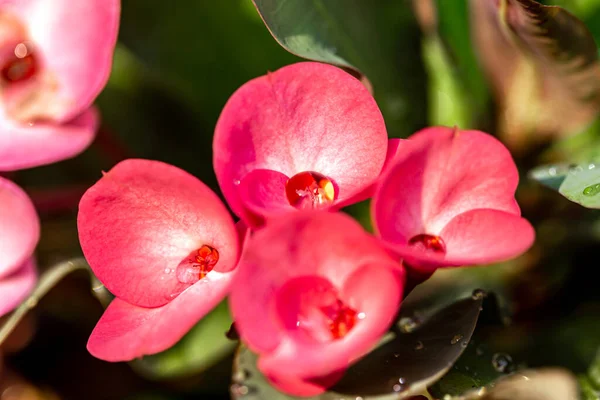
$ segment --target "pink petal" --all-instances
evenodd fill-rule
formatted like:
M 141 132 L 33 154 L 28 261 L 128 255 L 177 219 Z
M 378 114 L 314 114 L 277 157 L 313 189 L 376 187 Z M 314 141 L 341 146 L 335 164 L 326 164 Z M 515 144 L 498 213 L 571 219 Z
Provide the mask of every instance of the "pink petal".
M 0 279 L 11 274 L 23 265 L 32 255 L 39 239 L 40 231 L 39 219 L 31 201 L 24 191 L 12 182 L 0 177 Z
M 133 305 L 118 298 L 114 299 L 106 310 L 94 329 L 88 341 L 87 347 L 89 352 L 94 356 L 105 361 L 129 361 L 135 358 L 157 353 L 166 350 L 176 343 L 202 318 L 210 311 L 227 295 L 232 280 L 236 271 L 227 273 L 210 273 L 200 281 L 191 286 L 169 303 L 161 307 L 153 308 L 146 308 Z
M 227 102 L 217 123 L 213 145 L 213 163 L 220 186 L 229 204 L 236 214 L 243 215 L 242 207 L 236 185 L 246 174 L 255 169 L 264 169 L 277 171 L 289 177 L 303 171 L 312 171 L 325 175 L 337 184 L 339 191 L 337 199 L 342 201 L 363 190 L 378 176 L 385 160 L 387 137 L 384 121 L 374 99 L 359 81 L 339 68 L 315 62 L 302 62 L 281 68 L 273 73 L 251 80 L 236 91 Z
M 347 368 L 349 364 L 366 353 L 389 327 L 396 312 L 402 295 L 403 271 L 371 235 L 366 233 L 357 222 L 344 214 L 319 211 L 300 211 L 292 215 L 274 218 L 263 228 L 251 237 L 244 252 L 230 297 L 231 308 L 242 340 L 254 351 L 260 354 L 259 368 L 269 376 L 292 382 L 311 380 Z M 298 298 L 291 290 L 301 296 L 322 283 L 336 288 L 340 300 L 358 312 L 364 313 L 364 317 L 341 339 L 322 342 L 309 338 L 293 322 Z
M 0 278 L 0 297 L 3 301 L 0 301 L 0 317 L 11 311 L 25 299 L 30 293 L 35 285 L 37 275 L 33 258 L 28 258 L 17 270 L 12 272 L 11 274 Z
M 475 209 L 458 215 L 447 224 L 439 235 L 445 243 L 446 254 L 425 252 L 419 250 L 405 244 L 388 243 L 390 249 L 404 259 L 405 263 L 412 269 L 426 273 L 433 272 L 436 268 L 454 266 L 469 266 L 504 261 L 515 257 L 525 252 L 533 243 L 535 236 L 534 229 L 528 221 L 516 215 L 502 211 L 487 209 Z
M 76 156 L 88 147 L 94 138 L 98 124 L 98 111 L 94 108 L 90 108 L 76 118 L 62 125 L 42 122 L 36 122 L 31 126 L 11 121 L 0 115 L 0 170 L 7 171 L 28 168 L 52 163 Z
M 251 221 L 263 217 L 271 216 L 295 210 L 290 204 L 286 196 L 285 189 L 286 183 L 289 178 L 285 175 L 276 171 L 260 169 L 256 169 L 247 174 L 242 180 L 239 186 L 239 193 L 243 206 L 256 218 L 245 218 Z
M 525 252 L 533 243 L 535 236 L 535 231 L 528 221 L 518 216 L 501 211 L 481 209 L 466 212 L 455 217 L 446 225 L 441 234 L 446 244 L 446 258 L 454 264 L 459 265 L 466 265 L 483 264 L 502 261 L 513 258 Z
M 514 194 L 518 181 L 518 172 L 509 152 L 498 140 L 487 134 L 477 131 L 465 131 L 444 127 L 435 127 L 422 130 L 403 143 L 402 151 L 396 156 L 396 160 L 383 177 L 372 204 L 373 217 L 377 230 L 384 240 L 399 244 L 405 244 L 412 237 L 419 234 L 428 234 L 437 235 L 452 218 L 459 214 L 472 209 L 485 208 L 501 210 L 516 215 L 520 215 L 520 210 L 514 198 Z
M 57 120 L 66 121 L 76 116 L 88 108 L 105 85 L 111 72 L 113 52 L 116 44 L 120 15 L 120 0 L 92 0 L 80 1 L 58 0 L 2 0 L 3 11 L 10 12 L 20 18 L 27 28 L 29 38 L 40 51 L 43 58 L 43 68 L 48 71 L 58 84 L 58 92 L 55 101 L 65 105 L 59 115 L 55 116 Z
M 406 140 L 402 139 L 393 138 L 388 140 L 388 144 L 385 162 L 381 172 L 381 175 L 390 168 L 398 153 L 400 153 Z M 336 203 L 336 208 L 342 208 L 355 203 L 366 200 L 374 196 L 377 186 L 377 180 L 372 183 L 362 191 L 342 202 Z
M 164 305 L 194 282 L 182 283 L 177 276 L 177 267 L 183 261 L 189 259 L 204 245 L 211 246 L 219 252 L 219 259 L 213 271 L 225 272 L 235 268 L 238 256 L 238 240 L 235 226 L 226 208 L 215 194 L 198 179 L 178 168 L 158 161 L 131 159 L 119 163 L 85 193 L 80 202 L 78 221 L 79 237 L 84 254 L 94 272 L 111 292 L 126 302 L 143 307 L 156 307 Z

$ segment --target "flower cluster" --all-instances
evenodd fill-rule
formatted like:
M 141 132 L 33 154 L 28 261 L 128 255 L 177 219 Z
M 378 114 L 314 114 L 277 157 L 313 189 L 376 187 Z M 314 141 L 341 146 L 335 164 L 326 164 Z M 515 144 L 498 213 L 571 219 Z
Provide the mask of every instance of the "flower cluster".
M 84 150 L 94 138 L 99 118 L 92 103 L 108 79 L 119 25 L 120 0 L 96 0 L 74 1 L 60 0 L 0 0 L 0 171 L 12 171 L 52 163 L 74 156 Z M 37 280 L 33 253 L 40 234 L 39 220 L 32 202 L 22 190 L 13 183 L 0 177 L 0 300 L 0 316 L 9 312 L 27 296 Z
M 402 299 L 408 271 L 430 273 L 440 267 L 483 264 L 512 258 L 527 250 L 535 238 L 532 226 L 522 218 L 514 196 L 519 176 L 510 154 L 498 140 L 482 132 L 440 127 L 424 129 L 406 140 L 388 140 L 384 121 L 373 97 L 358 80 L 337 67 L 311 62 L 293 64 L 243 84 L 228 100 L 216 125 L 213 146 L 213 164 L 223 196 L 238 219 L 237 225 L 220 199 L 202 182 L 176 167 L 156 161 L 133 159 L 119 163 L 86 192 L 80 203 L 78 226 L 83 252 L 98 277 L 115 296 L 92 333 L 87 348 L 96 357 L 111 361 L 129 360 L 168 349 L 227 295 L 240 339 L 259 356 L 259 368 L 278 389 L 297 395 L 315 395 L 335 383 L 352 363 L 370 351 L 394 321 Z M 376 235 L 371 235 L 347 215 L 337 211 L 342 207 L 370 198 Z

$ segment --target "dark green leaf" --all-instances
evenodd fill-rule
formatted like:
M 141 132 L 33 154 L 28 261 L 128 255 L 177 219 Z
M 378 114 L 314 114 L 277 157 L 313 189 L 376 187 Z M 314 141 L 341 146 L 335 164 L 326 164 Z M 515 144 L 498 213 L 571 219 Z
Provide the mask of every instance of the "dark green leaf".
M 376 98 L 388 125 L 390 136 L 406 137 L 426 124 L 426 93 L 425 74 L 421 59 L 421 37 L 419 29 L 408 1 L 404 0 L 382 0 L 375 4 L 358 0 L 253 0 L 265 23 L 277 41 L 287 50 L 294 54 L 312 60 L 326 62 L 353 69 L 365 75 L 372 84 Z
M 334 386 L 331 391 L 310 399 L 317 400 L 339 400 L 350 397 L 354 398 L 361 397 L 366 400 L 402 399 L 422 392 L 445 373 L 451 367 L 467 346 L 476 324 L 484 295 L 479 293 L 459 301 L 435 313 L 419 308 L 403 307 L 400 320 L 395 330 L 384 337 L 378 347 L 350 368 L 339 383 Z M 232 390 L 233 399 L 259 400 L 260 399 L 283 400 L 295 399 L 279 392 L 270 385 L 256 367 L 257 356 L 241 345 L 235 362 Z

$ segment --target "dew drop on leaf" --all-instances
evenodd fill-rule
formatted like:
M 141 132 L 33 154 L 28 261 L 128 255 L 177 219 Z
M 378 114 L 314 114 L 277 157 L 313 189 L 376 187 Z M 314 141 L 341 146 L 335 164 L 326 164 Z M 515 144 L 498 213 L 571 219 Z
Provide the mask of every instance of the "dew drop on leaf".
M 600 193 L 600 183 L 596 183 L 598 184 L 591 185 L 587 187 L 583 190 L 583 195 L 590 196 L 594 196 Z
M 463 335 L 461 334 L 457 334 L 452 338 L 450 343 L 453 345 L 458 343 L 463 337 Z
M 495 353 L 492 358 L 492 364 L 495 370 L 502 373 L 507 372 L 511 372 L 509 371 L 512 365 L 512 359 L 509 354 L 501 353 Z

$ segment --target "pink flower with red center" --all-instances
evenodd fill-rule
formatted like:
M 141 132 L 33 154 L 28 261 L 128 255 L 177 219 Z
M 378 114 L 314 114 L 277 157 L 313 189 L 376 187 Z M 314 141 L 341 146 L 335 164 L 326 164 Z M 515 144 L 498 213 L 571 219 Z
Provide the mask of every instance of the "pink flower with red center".
M 15 170 L 54 162 L 77 155 L 90 144 L 94 136 L 98 121 L 97 112 L 90 106 L 107 81 L 111 68 L 113 51 L 116 43 L 120 13 L 120 0 L 0 0 L 0 170 Z
M 514 197 L 519 178 L 517 169 L 508 150 L 495 137 L 479 131 L 462 131 L 457 128 L 433 127 L 418 132 L 400 144 L 399 151 L 392 164 L 381 179 L 372 202 L 372 215 L 377 235 L 411 267 L 428 273 L 439 267 L 482 264 L 506 260 L 521 254 L 532 245 L 535 233 L 529 222 L 520 216 L 520 209 Z
M 313 62 L 302 62 L 284 67 L 274 72 L 247 82 L 232 95 L 225 106 L 217 123 L 213 143 L 214 167 L 219 184 L 229 204 L 235 213 L 255 226 L 263 223 L 265 218 L 298 209 L 313 208 L 335 208 L 369 198 L 368 190 L 381 172 L 386 158 L 388 142 L 384 121 L 373 97 L 358 80 L 337 67 Z
M 258 367 L 273 384 L 282 391 L 296 395 L 306 396 L 318 394 L 336 382 L 348 366 L 368 352 L 388 329 L 396 315 L 402 296 L 405 271 L 388 254 L 377 239 L 365 232 L 358 223 L 345 214 L 320 211 L 302 211 L 297 213 L 273 218 L 265 227 L 255 233 L 247 242 L 230 295 L 230 305 L 241 339 L 259 356 Z
M 173 166 L 156 161 L 133 159 L 120 162 L 86 192 L 81 199 L 78 218 L 79 237 L 84 254 L 96 276 L 116 297 L 106 310 L 94 329 L 88 342 L 88 349 L 93 356 L 109 361 L 122 361 L 162 351 L 174 345 L 181 337 L 226 296 L 235 272 L 239 250 L 238 236 L 234 223 L 225 206 L 211 190 L 195 177 Z
M 33 253 L 39 239 L 40 229 L 39 220 L 34 207 L 28 196 L 16 185 L 10 181 L 0 178 L 0 306 L 0 316 L 12 311 L 29 294 L 36 282 L 36 273 Z

